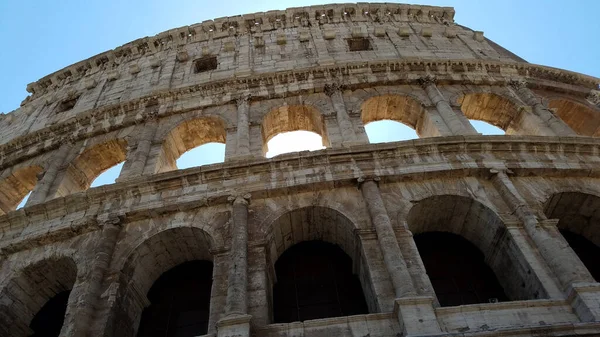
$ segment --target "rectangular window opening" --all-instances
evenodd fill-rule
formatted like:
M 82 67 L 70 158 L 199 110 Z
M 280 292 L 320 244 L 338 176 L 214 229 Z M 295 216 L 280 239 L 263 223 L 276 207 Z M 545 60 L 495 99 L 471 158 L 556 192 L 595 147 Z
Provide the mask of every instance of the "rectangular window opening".
M 363 51 L 372 50 L 372 47 L 369 39 L 367 38 L 348 38 L 347 41 L 349 48 L 350 51 Z
M 216 56 L 208 56 L 200 58 L 194 61 L 194 73 L 199 73 L 217 69 L 217 65 L 218 65 Z
M 74 108 L 79 98 L 79 96 L 72 98 L 62 101 L 58 106 L 57 113 L 65 112 Z

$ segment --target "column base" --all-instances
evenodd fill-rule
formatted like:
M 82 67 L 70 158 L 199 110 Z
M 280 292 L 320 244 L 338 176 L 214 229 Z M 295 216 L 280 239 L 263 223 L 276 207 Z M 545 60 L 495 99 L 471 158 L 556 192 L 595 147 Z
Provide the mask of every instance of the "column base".
M 594 282 L 589 283 L 574 283 L 572 286 L 567 300 L 572 306 L 574 311 L 582 322 L 591 322 L 600 321 L 600 283 Z
M 250 321 L 252 317 L 251 315 L 233 315 L 220 319 L 217 323 L 217 337 L 250 337 Z
M 416 297 L 410 297 L 395 299 L 394 312 L 398 318 L 399 323 L 405 337 L 409 336 L 430 335 L 442 334 L 433 306 L 434 298 L 427 296 L 418 296 Z
M 343 142 L 342 145 L 344 147 L 349 147 L 361 145 L 365 145 L 369 144 L 361 141 L 345 141 L 347 142 Z

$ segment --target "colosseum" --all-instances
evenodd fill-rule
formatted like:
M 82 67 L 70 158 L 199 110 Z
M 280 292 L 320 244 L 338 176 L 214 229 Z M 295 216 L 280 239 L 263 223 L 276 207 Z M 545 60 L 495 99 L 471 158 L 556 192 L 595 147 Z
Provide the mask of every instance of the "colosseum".
M 600 196 L 600 78 L 528 63 L 478 32 L 454 23 L 454 8 L 381 3 L 360 3 L 314 6 L 220 18 L 142 38 L 59 70 L 27 86 L 29 95 L 17 110 L 0 116 L 0 335 L 14 337 L 35 336 L 253 336 L 257 337 L 316 336 L 388 337 L 408 336 L 600 336 Z M 300 130 L 318 133 L 326 149 L 287 153 L 267 159 L 268 143 L 275 135 Z M 364 125 L 383 120 L 397 121 L 415 129 L 419 139 L 370 144 Z M 225 160 L 220 163 L 178 170 L 177 159 L 188 150 L 213 142 L 225 145 Z M 124 162 L 116 183 L 92 188 L 90 183 L 105 170 Z M 480 135 L 468 120 L 481 120 L 504 130 L 506 135 Z M 17 207 L 29 193 L 25 207 Z

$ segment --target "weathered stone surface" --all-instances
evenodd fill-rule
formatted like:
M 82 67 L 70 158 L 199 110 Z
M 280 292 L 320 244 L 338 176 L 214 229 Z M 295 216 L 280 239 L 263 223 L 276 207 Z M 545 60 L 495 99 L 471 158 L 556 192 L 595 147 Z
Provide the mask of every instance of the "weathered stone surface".
M 27 86 L 31 96 L 15 111 L 0 117 L 0 336 L 32 335 L 29 325 L 36 312 L 57 292 L 71 290 L 61 336 L 135 336 L 150 288 L 160 275 L 186 261 L 205 260 L 213 262 L 208 331 L 211 336 L 378 336 L 466 334 L 535 336 L 600 334 L 600 286 L 558 231 L 567 229 L 600 246 L 600 125 L 597 78 L 532 64 L 487 41 L 482 33 L 453 24 L 453 8 L 408 5 L 358 3 L 297 8 L 218 19 L 176 29 L 130 43 L 58 71 Z M 290 246 L 308 240 L 323 240 L 339 246 L 351 259 L 365 296 L 369 314 L 274 324 L 272 290 L 276 282 L 275 263 Z M 462 236 L 477 247 L 511 301 L 442 307 L 412 235 L 440 230 Z M 327 150 L 290 153 L 266 160 L 267 142 L 279 133 L 298 130 L 319 133 Z M 413 127 L 422 139 L 370 145 L 363 125 L 388 118 Z M 210 142 L 225 143 L 225 163 L 178 170 L 175 162 L 185 151 Z M 89 189 L 90 183 L 104 170 L 125 161 L 116 184 Z M 505 136 L 480 136 L 467 120 L 480 119 L 507 131 Z M 21 199 L 31 191 L 26 208 L 15 210 Z

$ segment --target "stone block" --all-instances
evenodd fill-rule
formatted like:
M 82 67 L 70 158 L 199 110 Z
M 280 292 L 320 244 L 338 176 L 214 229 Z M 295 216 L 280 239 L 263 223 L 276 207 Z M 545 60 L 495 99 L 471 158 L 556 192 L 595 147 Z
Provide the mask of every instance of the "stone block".
M 421 35 L 424 37 L 432 37 L 433 35 L 433 29 L 430 27 L 423 27 L 421 31 Z
M 91 78 L 86 78 L 84 82 L 84 84 L 85 88 L 89 90 L 95 87 L 96 87 L 97 83 L 95 79 Z
M 400 27 L 398 31 L 398 35 L 401 37 L 409 37 L 411 33 L 411 31 L 410 27 L 404 26 L 405 27 Z
M 139 73 L 141 70 L 138 64 L 130 64 L 129 67 L 129 73 L 133 75 Z
M 178 51 L 177 54 L 176 59 L 177 57 L 177 61 L 182 62 L 186 62 L 189 58 L 189 53 L 186 51 L 188 50 L 180 50 L 182 51 Z
M 328 40 L 332 40 L 336 38 L 336 34 L 337 34 L 335 29 L 327 29 L 323 31 L 323 35 L 324 39 Z
M 287 42 L 287 38 L 285 33 L 281 33 L 277 35 L 276 40 L 277 44 L 280 45 L 285 45 Z
M 377 37 L 385 37 L 386 35 L 386 31 L 385 27 L 381 26 L 376 26 L 374 30 L 374 35 Z
M 108 81 L 112 81 L 117 80 L 120 76 L 120 74 L 118 70 L 114 69 L 108 71 L 106 76 Z
M 484 36 L 484 32 L 482 31 L 474 31 L 473 36 L 474 40 L 481 42 L 485 40 Z

